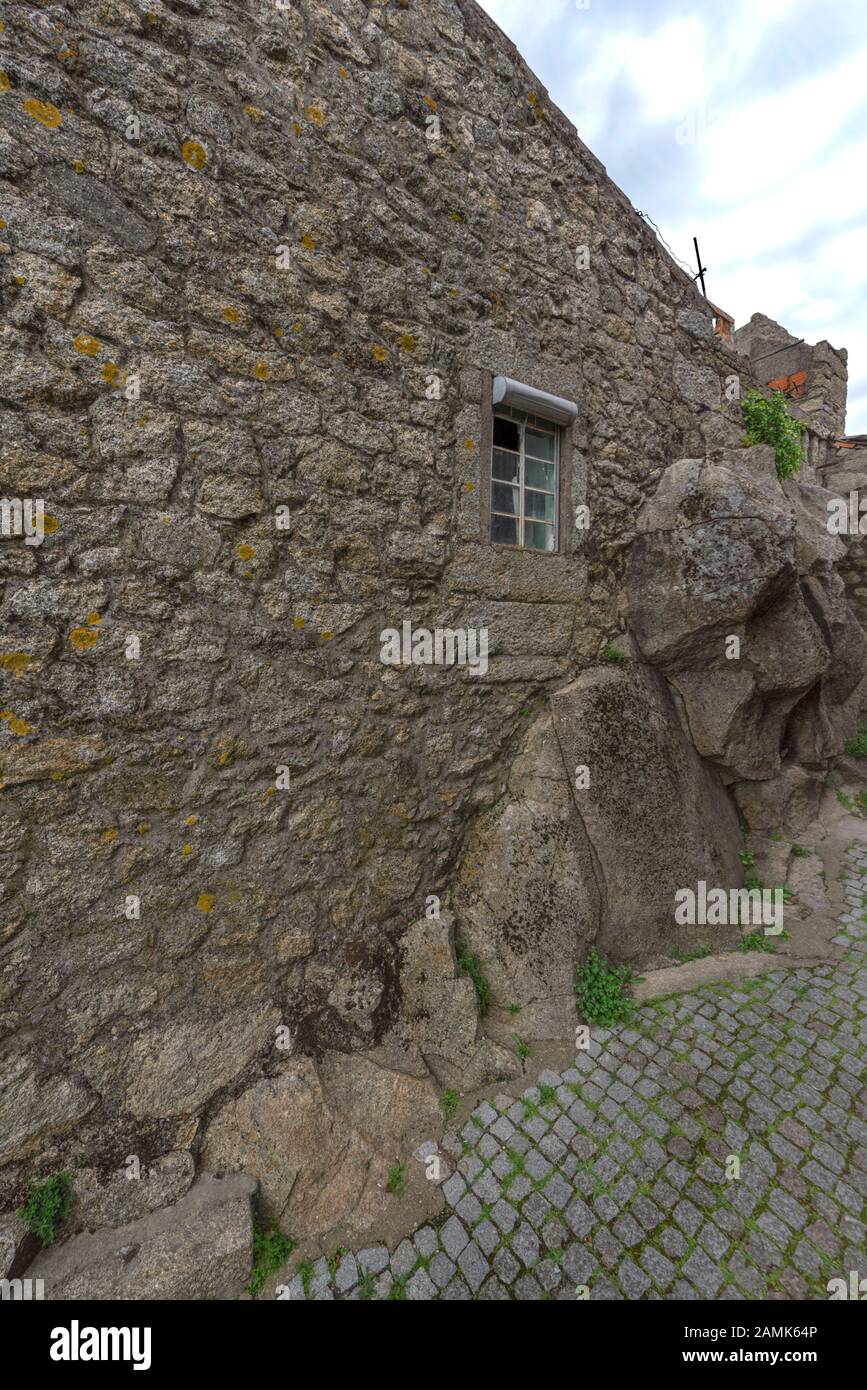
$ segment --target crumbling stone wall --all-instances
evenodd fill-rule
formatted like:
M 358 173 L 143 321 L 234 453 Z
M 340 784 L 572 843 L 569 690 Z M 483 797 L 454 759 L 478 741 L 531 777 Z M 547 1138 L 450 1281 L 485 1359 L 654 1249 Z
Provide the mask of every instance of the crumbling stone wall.
M 620 579 L 639 510 L 672 460 L 737 445 L 741 421 L 724 383 L 746 367 L 713 333 L 710 311 L 494 24 L 469 0 L 91 0 L 40 6 L 3 4 L 0 161 L 2 487 L 9 495 L 46 499 L 45 543 L 3 539 L 2 639 L 0 1017 L 6 1086 L 0 1102 L 0 1185 L 11 1196 L 34 1168 L 54 1169 L 76 1153 L 98 1169 L 181 1150 L 204 1150 L 239 1155 L 238 1125 L 302 1088 L 310 1119 L 303 1156 L 360 1154 L 343 1202 L 357 1201 L 376 1144 L 363 1125 L 364 1100 L 398 1118 L 431 1103 L 433 1077 L 501 1074 L 509 1063 L 477 1033 L 471 986 L 456 978 L 450 942 L 406 937 L 431 894 L 446 905 L 468 828 L 498 803 L 532 716 L 625 625 Z M 588 503 L 592 524 L 559 555 L 495 552 L 481 536 L 482 426 L 493 372 L 574 399 L 572 504 Z M 489 627 L 489 673 L 380 664 L 379 632 L 408 618 L 416 624 Z M 351 1098 L 332 1059 L 365 1054 Z

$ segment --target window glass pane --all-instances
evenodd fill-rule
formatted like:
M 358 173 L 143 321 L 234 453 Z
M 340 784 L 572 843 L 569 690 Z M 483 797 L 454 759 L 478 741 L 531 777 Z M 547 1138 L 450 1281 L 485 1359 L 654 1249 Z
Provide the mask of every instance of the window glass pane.
M 493 515 L 491 519 L 491 538 L 495 543 L 517 545 L 517 519 L 508 517 Z
M 553 461 L 556 457 L 555 448 L 556 440 L 554 434 L 543 433 L 528 426 L 525 432 L 525 448 L 527 455 L 541 459 Z
M 520 445 L 520 437 L 518 423 L 495 415 L 493 430 L 493 442 L 495 446 L 512 450 L 518 452 Z
M 525 481 L 527 486 L 553 492 L 555 491 L 556 463 L 545 463 L 527 459 L 525 465 Z
M 531 491 L 527 490 L 525 494 L 525 516 L 553 521 L 555 513 L 555 500 L 552 494 Z
M 554 527 L 538 522 L 528 522 L 524 525 L 524 543 L 525 547 L 549 551 L 554 551 Z
M 517 483 L 519 478 L 519 455 L 508 453 L 495 449 L 493 453 L 492 472 L 494 479 Z
M 519 512 L 519 488 L 495 482 L 492 487 L 492 494 L 491 505 L 492 511 L 517 516 Z

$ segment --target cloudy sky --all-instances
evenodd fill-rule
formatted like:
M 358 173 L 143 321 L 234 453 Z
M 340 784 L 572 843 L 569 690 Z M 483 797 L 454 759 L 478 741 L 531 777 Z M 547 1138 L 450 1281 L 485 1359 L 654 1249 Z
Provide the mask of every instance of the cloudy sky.
M 694 269 L 692 236 L 699 237 L 710 299 L 733 314 L 739 326 L 760 310 L 812 344 L 823 338 L 849 351 L 848 433 L 867 433 L 867 0 L 479 0 L 510 38 L 634 206 L 650 216 L 677 257 Z

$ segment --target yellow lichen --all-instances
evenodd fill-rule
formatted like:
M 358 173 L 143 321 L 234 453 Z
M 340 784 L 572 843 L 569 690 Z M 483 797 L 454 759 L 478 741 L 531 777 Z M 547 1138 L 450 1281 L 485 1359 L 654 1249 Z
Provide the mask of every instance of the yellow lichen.
M 73 344 L 76 351 L 83 355 L 90 356 L 94 356 L 98 354 L 101 348 L 100 342 L 91 335 L 81 334 L 74 339 Z
M 323 112 L 319 107 L 312 105 L 307 108 L 305 113 L 308 121 L 322 127 L 324 117 Z
M 59 520 L 54 514 L 46 514 L 44 518 L 44 525 L 43 527 L 45 534 L 54 534 L 59 528 Z
M 211 894 L 204 892 L 200 894 L 196 905 L 199 910 L 206 913 L 210 913 L 214 905 L 214 899 Z
M 30 654 L 25 651 L 14 651 L 0 654 L 0 666 L 7 671 L 12 672 L 18 677 L 26 670 L 31 660 Z
M 184 822 L 185 825 L 190 827 L 195 825 L 199 819 L 197 814 L 192 814 L 186 818 Z
M 242 543 L 238 545 L 236 553 L 238 557 L 243 560 L 249 560 L 255 557 L 256 551 L 254 547 L 246 543 Z
M 338 70 L 341 77 L 345 80 L 349 80 L 349 73 L 344 67 L 340 67 Z
M 193 846 L 189 843 L 185 843 L 182 848 L 181 853 L 183 857 L 189 856 L 193 850 Z
M 326 642 L 332 640 L 333 633 L 327 630 L 320 633 L 321 639 Z
M 82 173 L 86 171 L 86 166 L 84 162 L 80 160 L 73 161 L 73 167 L 74 171 L 78 173 Z
M 229 323 L 237 324 L 241 322 L 242 316 L 241 311 L 235 307 L 228 306 L 223 308 L 223 316 Z
M 105 843 L 112 844 L 118 839 L 118 830 L 115 828 L 108 828 L 103 833 L 101 838 Z
M 150 821 L 143 821 L 136 826 L 136 831 L 141 835 L 147 833 L 150 829 Z
M 248 104 L 243 109 L 245 115 L 256 123 L 264 117 L 264 112 L 260 109 Z
M 305 618 L 298 616 L 296 616 L 293 621 L 293 626 L 297 629 L 303 629 L 305 626 Z
M 411 334 L 408 333 L 401 336 L 400 343 L 404 350 L 408 352 L 414 352 L 417 344 L 415 337 Z
M 307 232 L 301 239 L 300 244 L 307 250 L 312 251 L 315 246 L 315 239 Z
M 42 102 L 35 99 L 29 98 L 24 101 L 24 110 L 32 118 L 49 129 L 56 129 L 62 122 L 63 117 L 59 109 L 51 103 Z
M 465 441 L 465 447 L 467 451 L 472 451 L 474 448 L 474 440 L 468 437 Z
M 253 376 L 259 380 L 267 380 L 270 375 L 270 369 L 268 363 L 263 360 L 259 360 L 256 364 L 253 370 Z
M 0 719 L 4 720 L 13 734 L 20 736 L 24 736 L 34 731 L 32 726 L 25 720 L 18 717 L 10 710 L 0 711 Z
M 374 345 L 372 349 L 372 355 L 375 361 L 382 363 L 386 362 L 388 358 L 388 353 L 384 346 L 378 345 Z
M 475 484 L 472 482 L 467 482 L 465 486 L 468 493 L 472 493 L 475 489 Z
M 292 328 L 292 332 L 298 333 L 302 331 L 303 326 L 301 322 L 294 322 Z
M 207 162 L 207 153 L 205 149 L 199 142 L 192 140 L 187 140 L 182 146 L 181 152 L 184 159 L 192 168 L 199 170 L 203 168 Z
M 0 230 L 5 230 L 7 226 L 6 220 L 0 217 Z
M 87 627 L 78 627 L 70 633 L 69 640 L 74 647 L 79 650 L 86 650 L 95 646 L 98 640 L 99 633 L 91 628 Z
M 98 611 L 94 610 L 88 613 L 86 621 L 88 625 L 92 627 L 97 626 L 101 623 L 102 619 Z
M 427 95 L 423 99 L 430 109 L 431 111 L 436 112 L 438 109 L 438 103 L 434 99 Z
M 102 379 L 111 386 L 116 384 L 120 375 L 120 369 L 118 365 L 112 362 L 104 364 L 101 370 Z
M 297 138 L 302 134 L 302 128 L 301 124 L 297 122 L 293 122 L 293 131 Z
M 10 90 L 12 86 L 11 81 L 5 71 L 0 70 L 0 92 L 5 92 Z

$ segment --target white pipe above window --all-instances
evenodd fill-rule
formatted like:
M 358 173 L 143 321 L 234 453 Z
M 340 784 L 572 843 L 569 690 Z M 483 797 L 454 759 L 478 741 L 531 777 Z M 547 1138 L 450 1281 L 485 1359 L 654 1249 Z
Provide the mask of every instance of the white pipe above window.
M 550 420 L 562 426 L 571 425 L 577 416 L 577 405 L 565 399 L 502 376 L 496 376 L 493 382 L 493 406 L 503 405 Z

